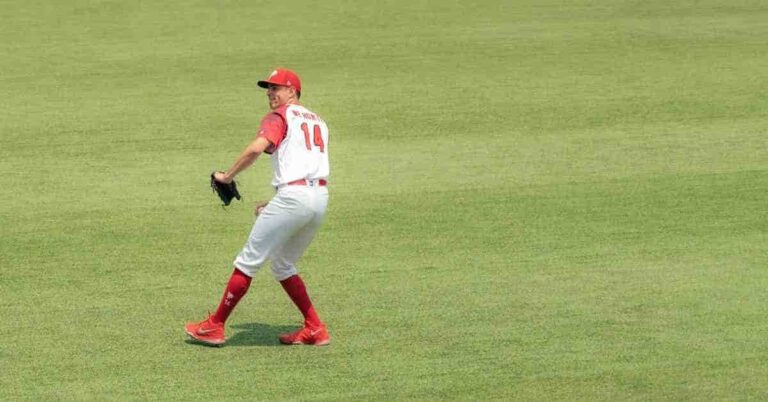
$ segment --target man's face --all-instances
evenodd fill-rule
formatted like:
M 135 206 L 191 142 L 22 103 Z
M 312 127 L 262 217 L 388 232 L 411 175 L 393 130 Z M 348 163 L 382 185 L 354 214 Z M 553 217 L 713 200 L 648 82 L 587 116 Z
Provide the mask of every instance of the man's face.
M 269 84 L 267 90 L 267 94 L 269 101 L 270 108 L 273 110 L 287 103 L 292 96 L 294 91 L 292 88 L 285 86 Z

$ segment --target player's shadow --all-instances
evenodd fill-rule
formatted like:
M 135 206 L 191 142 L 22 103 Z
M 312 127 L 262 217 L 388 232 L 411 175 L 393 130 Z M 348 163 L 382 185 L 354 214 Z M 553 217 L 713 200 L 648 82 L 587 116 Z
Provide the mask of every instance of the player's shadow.
M 281 345 L 278 340 L 278 336 L 285 333 L 294 331 L 300 328 L 300 324 L 296 325 L 273 325 L 255 322 L 251 323 L 237 324 L 230 327 L 237 331 L 227 339 L 227 346 L 276 346 Z

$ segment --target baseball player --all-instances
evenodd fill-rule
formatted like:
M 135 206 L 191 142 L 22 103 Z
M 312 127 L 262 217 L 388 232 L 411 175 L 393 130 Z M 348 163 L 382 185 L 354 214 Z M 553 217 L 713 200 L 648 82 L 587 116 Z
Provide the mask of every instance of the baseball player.
M 271 260 L 272 274 L 304 316 L 304 327 L 294 332 L 282 335 L 278 339 L 283 344 L 327 345 L 331 342 L 326 327 L 317 314 L 295 265 L 310 243 L 323 220 L 328 202 L 327 178 L 329 174 L 328 141 L 329 132 L 326 123 L 315 113 L 300 104 L 301 84 L 299 77 L 292 71 L 278 68 L 266 79 L 258 82 L 258 86 L 266 89 L 271 111 L 263 118 L 256 138 L 250 143 L 226 172 L 215 172 L 214 180 L 224 183 L 231 183 L 237 174 L 247 168 L 264 152 L 271 154 L 273 173 L 272 183 L 277 193 L 268 203 L 257 206 L 257 218 L 245 245 L 234 261 L 234 268 L 216 312 L 201 322 L 187 324 L 184 329 L 190 337 L 205 344 L 219 346 L 225 343 L 225 322 L 236 305 L 248 291 L 252 278 L 267 260 Z

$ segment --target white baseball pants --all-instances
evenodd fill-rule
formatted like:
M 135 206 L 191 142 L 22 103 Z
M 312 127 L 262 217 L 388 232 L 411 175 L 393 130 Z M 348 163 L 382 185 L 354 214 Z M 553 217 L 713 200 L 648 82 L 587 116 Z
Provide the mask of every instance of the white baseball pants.
M 287 185 L 280 188 L 255 221 L 247 242 L 234 261 L 234 266 L 250 277 L 254 276 L 269 258 L 272 262 L 272 272 L 275 279 L 281 281 L 298 273 L 296 263 L 309 245 L 320 226 L 325 215 L 329 196 L 327 186 Z

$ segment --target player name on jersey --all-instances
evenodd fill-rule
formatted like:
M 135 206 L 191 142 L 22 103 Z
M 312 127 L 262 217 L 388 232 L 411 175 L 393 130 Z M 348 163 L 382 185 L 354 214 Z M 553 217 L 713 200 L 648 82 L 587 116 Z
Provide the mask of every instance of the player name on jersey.
M 298 110 L 291 110 L 291 114 L 296 117 L 302 117 L 305 119 L 313 121 L 318 121 L 320 120 L 317 115 L 313 113 L 308 111 L 304 112 L 302 112 Z

